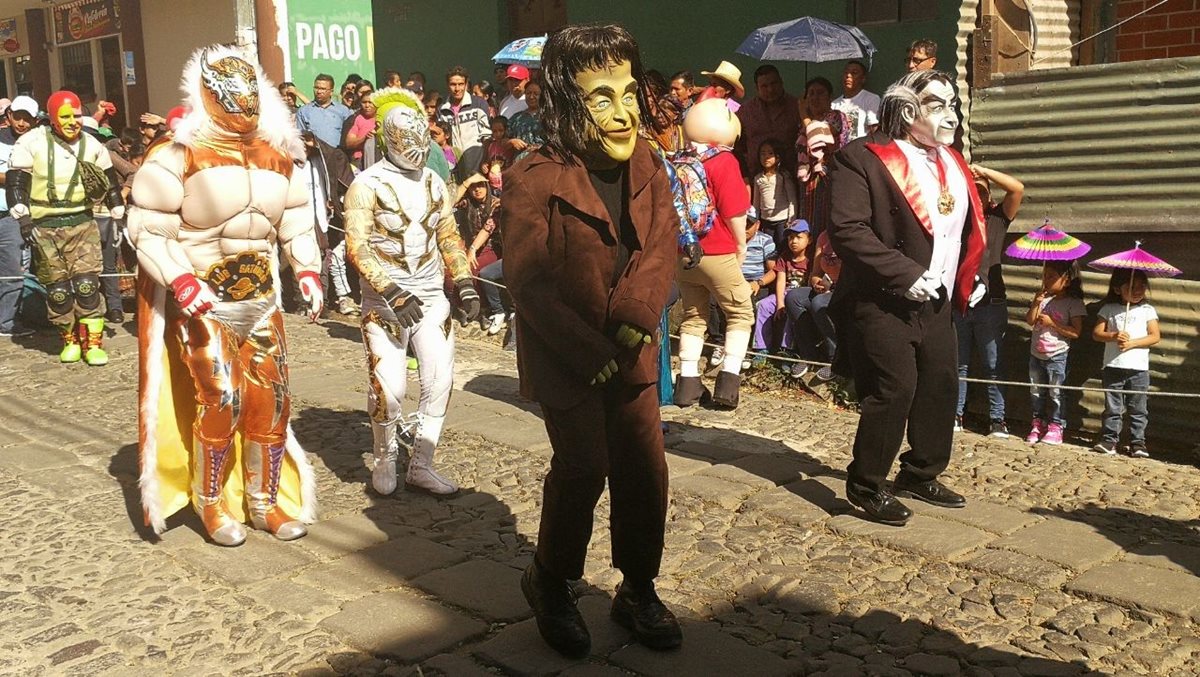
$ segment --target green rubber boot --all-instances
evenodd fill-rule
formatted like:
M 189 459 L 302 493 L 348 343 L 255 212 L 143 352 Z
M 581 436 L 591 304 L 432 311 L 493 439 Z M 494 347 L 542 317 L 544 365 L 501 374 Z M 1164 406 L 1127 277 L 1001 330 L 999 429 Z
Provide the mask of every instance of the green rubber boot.
M 105 320 L 101 318 L 85 318 L 78 321 L 86 329 L 86 334 L 83 358 L 89 366 L 102 366 L 108 363 L 108 355 L 103 349 L 103 331 Z
M 60 329 L 64 345 L 60 354 L 60 362 L 65 364 L 79 362 L 82 355 L 82 351 L 74 325 Z

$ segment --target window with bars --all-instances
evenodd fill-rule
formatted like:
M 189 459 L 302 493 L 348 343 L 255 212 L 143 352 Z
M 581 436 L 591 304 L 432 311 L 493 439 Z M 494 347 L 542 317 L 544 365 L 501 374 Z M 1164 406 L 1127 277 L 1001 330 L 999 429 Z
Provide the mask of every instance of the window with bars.
M 853 0 L 853 16 L 855 25 L 872 25 L 934 20 L 938 17 L 938 0 Z

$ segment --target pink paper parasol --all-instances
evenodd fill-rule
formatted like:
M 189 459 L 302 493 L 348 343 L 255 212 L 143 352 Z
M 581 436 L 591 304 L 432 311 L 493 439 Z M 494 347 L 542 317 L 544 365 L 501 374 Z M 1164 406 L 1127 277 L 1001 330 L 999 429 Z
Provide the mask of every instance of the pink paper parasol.
M 1141 241 L 1135 241 L 1135 248 L 1104 257 L 1088 264 L 1092 268 L 1104 271 L 1111 271 L 1122 269 L 1141 271 L 1148 277 L 1172 277 L 1182 274 L 1181 270 L 1152 255 L 1141 248 Z M 1121 329 L 1123 332 L 1128 322 L 1128 317 L 1131 304 L 1127 300 L 1125 313 Z M 1132 273 L 1127 284 L 1127 289 L 1132 289 L 1133 279 Z
M 1121 252 L 1099 259 L 1088 264 L 1092 268 L 1103 271 L 1111 271 L 1119 269 L 1126 269 L 1143 271 L 1148 277 L 1173 277 L 1182 274 L 1181 270 L 1141 249 L 1141 241 L 1136 241 L 1134 249 Z
M 1043 225 L 1027 233 L 1007 248 L 1005 253 L 1012 258 L 1041 261 L 1068 261 L 1080 258 L 1091 250 L 1091 246 L 1070 235 L 1053 227 L 1047 218 Z

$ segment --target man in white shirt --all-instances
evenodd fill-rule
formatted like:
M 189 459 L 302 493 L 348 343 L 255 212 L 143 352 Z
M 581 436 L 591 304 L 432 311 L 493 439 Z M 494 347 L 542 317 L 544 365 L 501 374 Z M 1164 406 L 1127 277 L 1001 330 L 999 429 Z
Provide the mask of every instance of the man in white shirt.
M 854 60 L 847 63 L 843 75 L 843 94 L 832 102 L 831 107 L 844 113 L 849 123 L 851 140 L 857 139 L 875 131 L 878 127 L 878 114 L 881 101 L 879 96 L 865 89 L 868 77 L 865 65 L 861 61 Z
M 520 65 L 514 64 L 507 67 L 505 84 L 509 93 L 500 103 L 498 113 L 511 121 L 512 116 L 527 109 L 524 90 L 530 78 L 530 74 L 527 68 Z
M 882 100 L 879 131 L 845 146 L 831 162 L 832 216 L 828 237 L 844 263 L 829 310 L 839 333 L 835 372 L 852 372 L 862 409 L 847 480 L 847 499 L 877 522 L 903 526 L 912 514 L 895 496 L 909 497 L 947 508 L 963 508 L 965 499 L 937 481 L 950 461 L 957 394 L 957 340 L 951 318 L 951 303 L 962 312 L 983 298 L 987 288 L 980 275 L 987 265 L 983 206 L 970 184 L 970 170 L 961 156 L 949 146 L 958 127 L 957 101 L 951 76 L 933 70 L 910 73 L 889 88 Z M 906 433 L 911 450 L 900 456 L 901 468 L 890 491 L 884 485 Z M 875 209 L 889 205 L 898 194 L 904 196 L 898 207 Z

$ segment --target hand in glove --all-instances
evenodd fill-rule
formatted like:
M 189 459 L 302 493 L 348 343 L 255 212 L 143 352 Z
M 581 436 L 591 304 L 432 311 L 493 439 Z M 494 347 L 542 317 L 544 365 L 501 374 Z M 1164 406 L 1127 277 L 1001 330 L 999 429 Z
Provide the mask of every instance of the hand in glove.
M 465 326 L 468 323 L 477 320 L 480 314 L 481 306 L 479 297 L 471 279 L 465 279 L 455 283 L 456 290 L 461 303 L 459 308 L 456 311 L 460 324 Z
M 119 205 L 111 208 L 110 211 L 111 218 L 115 221 L 119 221 L 125 218 L 126 211 L 126 207 L 123 205 Z
M 185 273 L 176 278 L 172 283 L 172 287 L 176 301 L 184 315 L 189 318 L 201 316 L 212 308 L 220 300 L 207 284 L 197 278 L 193 274 Z
M 17 220 L 20 230 L 21 236 L 25 244 L 32 247 L 36 241 L 37 231 L 34 225 L 27 206 L 18 202 L 10 210 L 10 216 Z
M 690 270 L 696 267 L 700 262 L 704 255 L 703 250 L 699 242 L 693 241 L 683 245 L 684 257 L 685 261 L 684 266 L 685 270 Z
M 977 275 L 975 281 L 975 286 L 968 300 L 968 307 L 973 308 L 977 306 L 987 293 L 987 287 Z
M 309 318 L 314 323 L 320 315 L 324 305 L 324 290 L 317 273 L 310 271 L 303 271 L 296 275 L 302 298 L 309 306 Z
M 615 360 L 610 360 L 591 381 L 591 385 L 595 386 L 606 383 L 618 373 L 618 366 Z
M 423 316 L 422 302 L 416 297 L 393 284 L 388 287 L 382 294 L 384 298 L 392 307 L 401 326 L 405 328 L 410 328 L 419 322 Z
M 918 302 L 922 302 L 939 299 L 940 295 L 939 290 L 941 283 L 939 276 L 931 271 L 926 271 L 916 280 L 905 294 L 905 298 Z
M 651 342 L 652 338 L 650 334 L 635 326 L 626 323 L 622 323 L 616 332 L 615 341 L 621 348 L 632 349 Z

